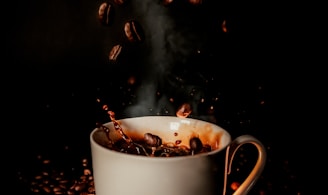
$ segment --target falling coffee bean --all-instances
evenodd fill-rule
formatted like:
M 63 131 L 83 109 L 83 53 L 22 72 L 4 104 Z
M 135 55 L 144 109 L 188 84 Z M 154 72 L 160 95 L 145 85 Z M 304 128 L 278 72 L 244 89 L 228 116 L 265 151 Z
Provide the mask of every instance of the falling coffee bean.
M 116 61 L 118 57 L 122 50 L 122 46 L 119 44 L 118 44 L 114 46 L 113 47 L 110 52 L 109 55 L 109 60 L 112 61 Z
M 142 27 L 138 22 L 134 20 L 129 20 L 131 21 L 126 22 L 124 26 L 124 32 L 127 38 L 130 42 L 142 42 L 144 39 L 144 32 Z
M 102 25 L 107 26 L 113 25 L 112 24 L 114 20 L 114 8 L 112 4 L 108 2 L 103 2 L 100 6 L 98 11 L 98 15 L 99 21 L 100 21 Z
M 198 137 L 194 137 L 192 138 L 191 138 L 189 142 L 191 151 L 195 154 L 199 153 L 202 150 L 203 146 L 202 142 L 201 141 Z

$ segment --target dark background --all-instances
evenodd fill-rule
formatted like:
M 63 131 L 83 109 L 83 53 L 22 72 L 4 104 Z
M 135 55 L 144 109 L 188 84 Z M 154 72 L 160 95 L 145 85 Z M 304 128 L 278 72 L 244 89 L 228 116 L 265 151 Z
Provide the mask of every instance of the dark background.
M 90 158 L 89 141 L 89 134 L 97 122 L 105 122 L 109 120 L 101 108 L 102 104 L 107 104 L 120 118 L 138 115 L 157 114 L 153 112 L 129 112 L 141 99 L 151 96 L 155 92 L 141 86 L 153 86 L 162 93 L 154 102 L 139 105 L 153 107 L 162 115 L 174 115 L 176 110 L 181 103 L 190 102 L 195 106 L 191 117 L 212 121 L 227 129 L 235 137 L 242 134 L 252 134 L 263 142 L 268 152 L 268 161 L 262 176 L 250 194 L 307 194 L 319 189 L 309 183 L 317 183 L 312 178 L 312 157 L 307 157 L 311 151 L 308 146 L 312 141 L 311 129 L 307 129 L 305 124 L 310 119 L 308 109 L 313 106 L 307 98 L 312 92 L 314 87 L 308 80 L 310 75 L 309 66 L 294 66 L 302 61 L 306 62 L 310 57 L 300 49 L 302 45 L 295 36 L 295 26 L 300 22 L 294 17 L 285 17 L 289 9 L 275 5 L 252 3 L 204 1 L 202 7 L 192 6 L 185 1 L 178 1 L 167 8 L 158 1 L 152 1 L 156 8 L 146 9 L 148 1 L 132 1 L 123 6 L 116 6 L 114 24 L 109 27 L 102 26 L 97 19 L 97 12 L 101 1 L 39 1 L 35 0 L 8 3 L 2 8 L 7 16 L 5 20 L 4 39 L 5 44 L 2 77 L 4 104 L 7 118 L 3 123 L 9 136 L 6 141 L 4 161 L 9 160 L 9 177 L 15 182 L 14 189 L 27 194 L 30 190 L 29 181 L 40 169 L 35 161 L 38 155 L 61 162 L 58 166 L 72 166 L 79 163 L 81 158 Z M 144 27 L 146 40 L 140 44 L 133 45 L 127 42 L 123 35 L 123 23 L 131 18 L 139 20 Z M 112 46 L 121 42 L 128 49 L 118 63 L 109 62 L 108 54 Z M 227 21 L 228 33 L 223 33 L 221 26 L 223 19 Z M 132 75 L 136 82 L 132 85 L 126 82 Z M 207 102 L 199 104 L 198 95 L 204 97 Z M 168 103 L 166 97 L 175 97 L 175 103 Z M 195 96 L 190 96 L 190 89 L 196 89 Z M 214 104 L 214 113 L 207 109 Z M 238 174 L 231 176 L 233 179 L 239 180 Z M 164 12 L 170 16 L 163 16 L 163 9 L 170 11 Z M 98 97 L 102 103 L 95 102 Z M 143 14 L 143 10 L 148 10 L 147 14 Z

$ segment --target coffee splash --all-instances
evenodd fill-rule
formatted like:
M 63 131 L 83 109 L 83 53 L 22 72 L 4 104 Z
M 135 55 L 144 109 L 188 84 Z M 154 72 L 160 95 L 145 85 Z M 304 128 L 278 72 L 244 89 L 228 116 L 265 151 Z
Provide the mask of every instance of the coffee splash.
M 162 138 L 156 135 L 149 132 L 144 134 L 142 138 L 132 138 L 125 133 L 119 121 L 116 120 L 115 112 L 109 110 L 107 105 L 103 105 L 102 107 L 107 113 L 113 125 L 115 131 L 119 134 L 121 139 L 114 142 L 110 136 L 110 128 L 107 127 L 101 124 L 97 124 L 99 129 L 105 132 L 109 143 L 105 146 L 109 149 L 125 153 L 139 155 L 154 157 L 168 157 L 179 156 L 194 155 L 200 153 L 211 151 L 211 146 L 202 143 L 202 141 L 196 136 L 192 136 L 189 142 L 189 146 L 181 145 L 181 140 L 176 140 L 175 143 L 162 141 Z M 186 118 L 191 111 L 191 108 L 189 104 L 183 104 L 177 112 L 178 113 L 177 117 L 181 117 Z M 177 133 L 174 135 L 178 135 Z

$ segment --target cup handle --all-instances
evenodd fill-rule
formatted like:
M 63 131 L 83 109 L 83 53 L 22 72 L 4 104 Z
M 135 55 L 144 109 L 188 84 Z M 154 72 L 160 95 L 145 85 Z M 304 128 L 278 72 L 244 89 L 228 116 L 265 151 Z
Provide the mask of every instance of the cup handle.
M 263 145 L 259 140 L 254 137 L 250 135 L 241 135 L 232 141 L 227 148 L 226 153 L 225 164 L 224 185 L 224 190 L 223 194 L 225 195 L 226 194 L 227 182 L 227 177 L 231 172 L 231 167 L 233 159 L 236 153 L 240 146 L 244 144 L 253 144 L 256 148 L 258 151 L 258 157 L 255 165 L 248 176 L 233 194 L 234 195 L 247 195 L 250 190 L 256 182 L 263 170 L 265 165 L 267 153 Z

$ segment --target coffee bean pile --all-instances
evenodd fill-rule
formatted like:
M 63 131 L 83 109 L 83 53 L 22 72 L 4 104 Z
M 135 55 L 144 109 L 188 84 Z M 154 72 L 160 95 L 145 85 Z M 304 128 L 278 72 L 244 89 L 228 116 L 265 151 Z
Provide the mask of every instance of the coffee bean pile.
M 32 194 L 41 195 L 95 195 L 95 190 L 92 172 L 90 167 L 88 164 L 88 159 L 86 158 L 82 159 L 82 166 L 73 168 L 70 170 L 65 170 L 64 167 L 58 168 L 51 160 L 45 159 L 43 161 L 41 156 L 38 156 L 39 160 L 41 164 L 39 172 L 33 174 L 31 179 L 27 179 L 28 181 L 28 186 Z M 21 176 L 20 178 L 23 182 L 26 179 Z

